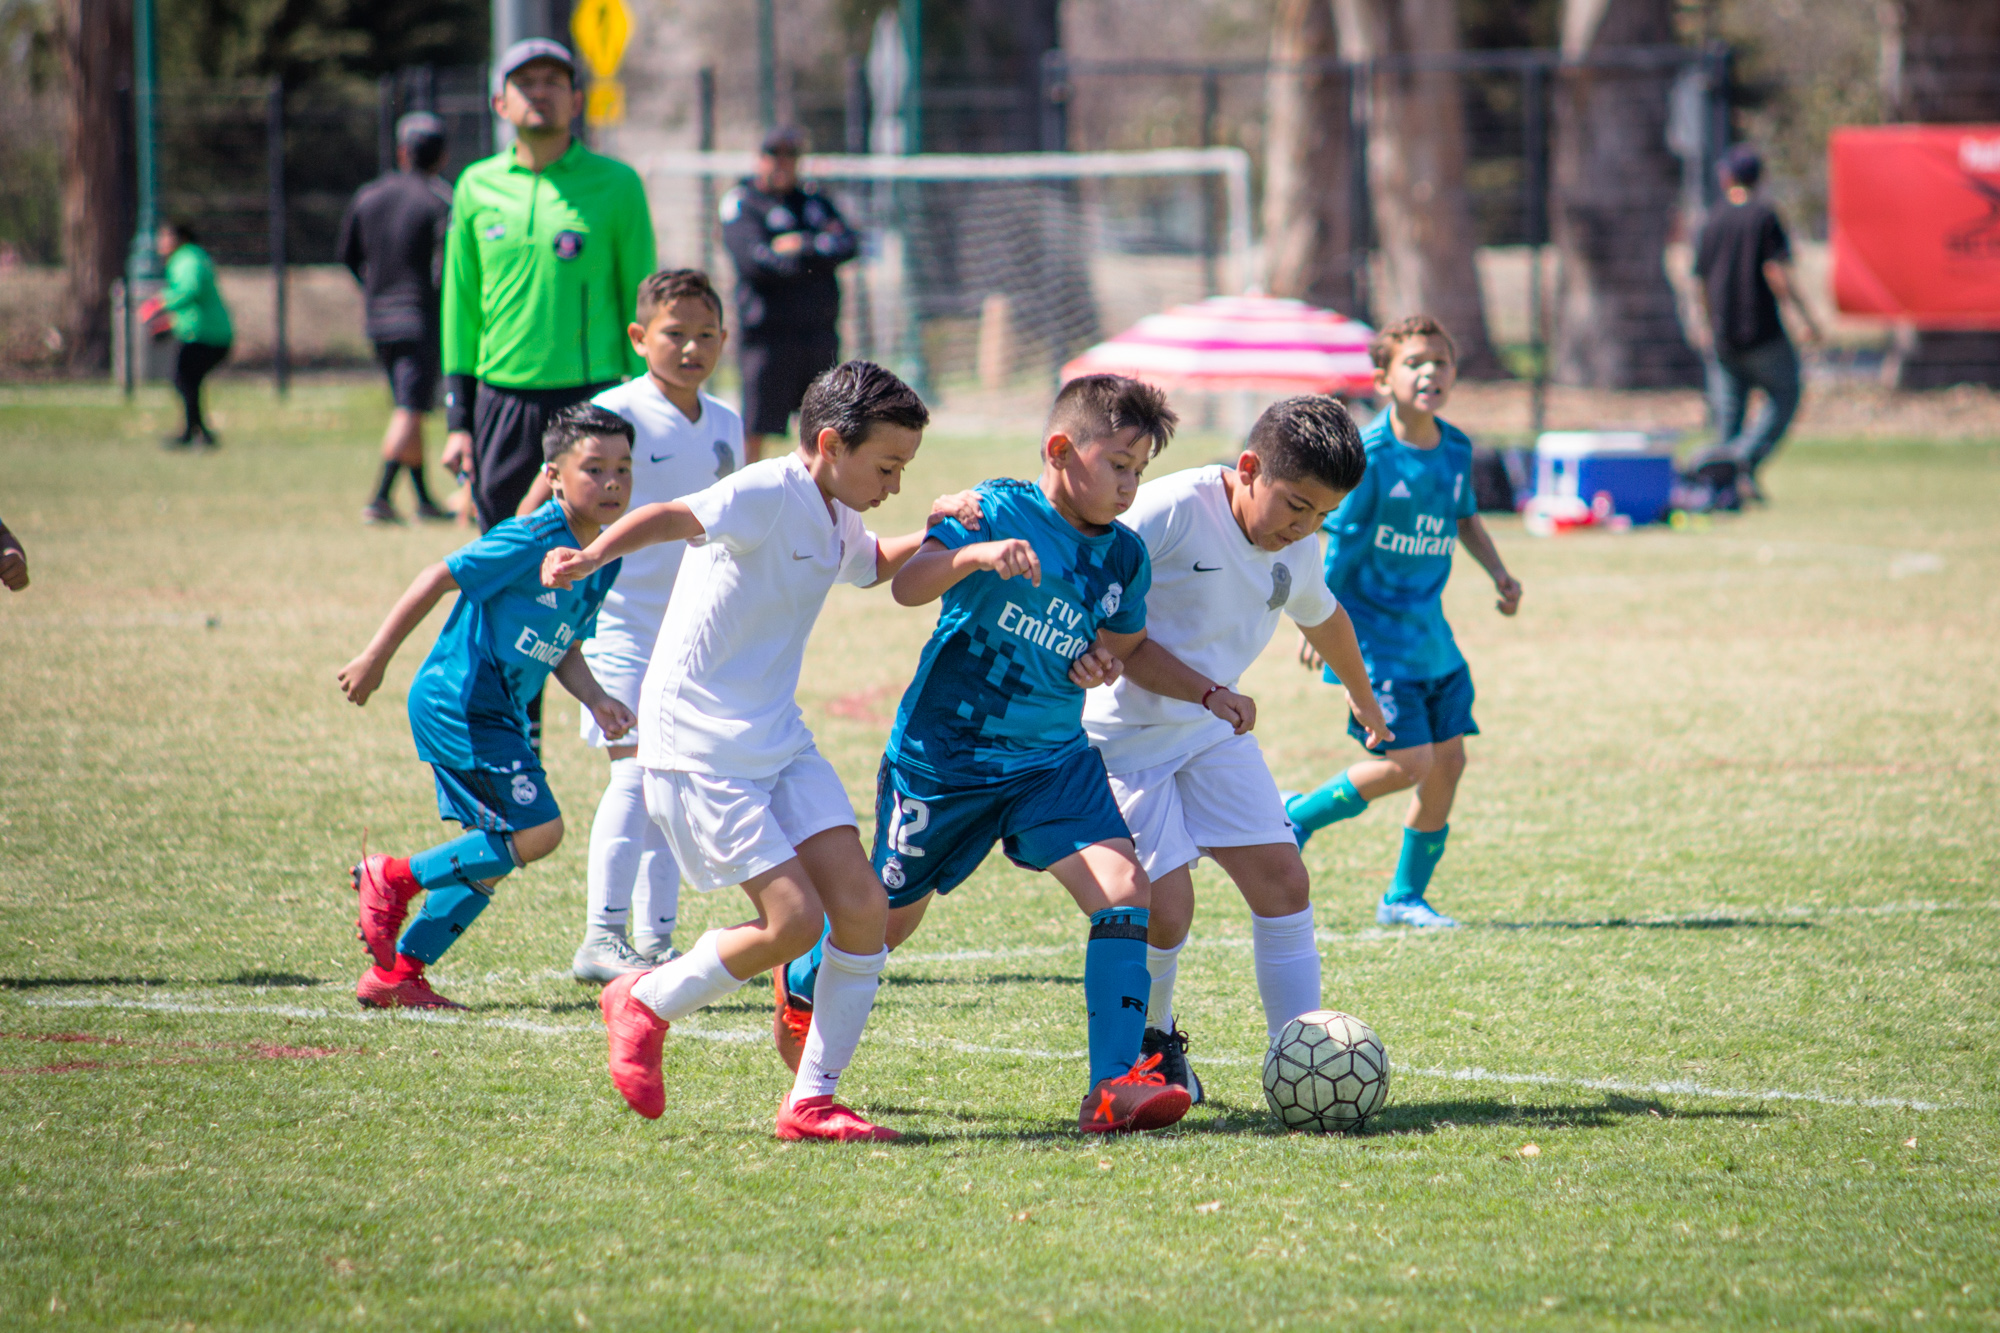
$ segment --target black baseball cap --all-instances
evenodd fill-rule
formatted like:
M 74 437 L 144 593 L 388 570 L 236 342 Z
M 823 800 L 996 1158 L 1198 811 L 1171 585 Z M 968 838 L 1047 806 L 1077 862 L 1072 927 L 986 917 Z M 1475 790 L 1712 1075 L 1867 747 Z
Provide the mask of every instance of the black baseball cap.
M 761 142 L 761 153 L 772 156 L 800 156 L 807 150 L 807 143 L 805 133 L 796 126 L 781 126 L 768 131 Z
M 530 63 L 539 60 L 549 60 L 563 65 L 574 82 L 576 71 L 574 58 L 568 48 L 551 39 L 538 37 L 516 42 L 507 49 L 494 67 L 492 77 L 494 93 L 498 95 L 509 76 Z

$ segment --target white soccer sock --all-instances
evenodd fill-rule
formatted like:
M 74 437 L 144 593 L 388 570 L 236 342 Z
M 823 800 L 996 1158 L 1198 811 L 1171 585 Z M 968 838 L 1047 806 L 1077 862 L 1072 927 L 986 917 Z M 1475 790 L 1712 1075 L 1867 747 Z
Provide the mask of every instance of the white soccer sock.
M 669 942 L 676 927 L 681 881 L 679 868 L 662 830 L 657 823 L 647 817 L 642 853 L 638 861 L 631 917 L 633 937 L 637 940 Z
M 675 1021 L 731 993 L 744 983 L 729 973 L 719 956 L 716 941 L 720 932 L 710 930 L 688 953 L 647 973 L 633 986 L 631 994 L 663 1019 Z
M 593 932 L 606 931 L 626 935 L 646 834 L 653 825 L 645 806 L 642 771 L 635 757 L 611 761 L 610 778 L 592 822 L 588 860 L 588 897 L 587 928 Z
M 834 1094 L 838 1078 L 851 1061 L 875 1001 L 881 973 L 889 953 L 886 948 L 866 957 L 841 951 L 828 940 L 823 943 L 822 961 L 815 988 L 812 1021 L 791 1095 L 793 1100 Z
M 1314 934 L 1314 910 L 1309 906 L 1303 911 L 1283 917 L 1252 917 L 1254 963 L 1257 982 L 1266 1016 L 1268 1037 L 1273 1039 L 1290 1019 L 1321 1008 L 1321 963 Z
M 1146 1022 L 1147 1027 L 1170 1031 L 1173 1025 L 1173 992 L 1177 976 L 1177 962 L 1179 953 L 1186 943 L 1185 936 L 1181 942 L 1167 949 L 1160 949 L 1148 944 L 1146 950 L 1147 967 L 1151 982 Z

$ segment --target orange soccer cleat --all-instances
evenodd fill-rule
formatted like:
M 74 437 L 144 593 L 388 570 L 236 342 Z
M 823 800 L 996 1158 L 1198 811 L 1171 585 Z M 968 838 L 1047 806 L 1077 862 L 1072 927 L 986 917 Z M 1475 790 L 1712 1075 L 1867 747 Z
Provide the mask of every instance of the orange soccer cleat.
M 1143 1058 L 1126 1074 L 1101 1080 L 1085 1098 L 1079 1113 L 1079 1131 L 1086 1133 L 1117 1133 L 1155 1130 L 1171 1126 L 1184 1116 L 1192 1103 L 1188 1089 L 1168 1082 L 1158 1071 L 1161 1056 L 1154 1054 Z
M 902 1137 L 897 1131 L 872 1124 L 850 1109 L 835 1102 L 829 1094 L 795 1100 L 788 1096 L 776 1119 L 776 1137 L 788 1140 L 862 1141 L 890 1142 Z
M 358 935 L 378 968 L 388 971 L 395 967 L 397 955 L 395 945 L 409 909 L 409 903 L 422 888 L 410 873 L 407 860 L 378 853 L 365 856 L 351 871 L 352 882 L 359 897 Z
M 356 998 L 362 1006 L 375 1008 L 420 1008 L 462 1010 L 467 1007 L 439 995 L 431 988 L 424 976 L 424 964 L 406 955 L 394 955 L 394 966 L 390 968 L 372 967 L 363 974 L 356 986 Z
M 665 1101 L 660 1052 L 670 1024 L 631 994 L 633 987 L 647 973 L 632 973 L 614 979 L 601 991 L 600 1004 L 609 1039 L 608 1071 L 616 1088 L 635 1112 L 648 1119 L 657 1119 L 663 1112 Z

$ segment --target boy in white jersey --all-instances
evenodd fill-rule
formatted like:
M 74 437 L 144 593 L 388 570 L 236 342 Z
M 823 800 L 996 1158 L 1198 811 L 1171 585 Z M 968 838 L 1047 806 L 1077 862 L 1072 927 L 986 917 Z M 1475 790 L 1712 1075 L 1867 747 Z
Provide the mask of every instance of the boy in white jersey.
M 1217 465 L 1180 472 L 1145 483 L 1121 520 L 1144 538 L 1152 564 L 1148 634 L 1187 666 L 1230 690 L 1269 642 L 1282 612 L 1292 618 L 1344 681 L 1354 714 L 1374 737 L 1389 738 L 1347 616 L 1320 579 L 1319 525 L 1361 478 L 1365 462 L 1357 429 L 1337 399 L 1311 395 L 1278 402 L 1259 417 L 1235 466 Z M 1144 1053 L 1160 1055 L 1160 1073 L 1202 1099 L 1172 1007 L 1177 961 L 1194 913 L 1191 867 L 1205 853 L 1229 873 L 1251 910 L 1255 969 L 1270 1036 L 1298 1014 L 1320 1008 L 1321 979 L 1308 880 L 1284 806 L 1257 743 L 1198 705 L 1148 692 L 1128 675 L 1087 695 L 1083 717 L 1153 887 L 1146 956 L 1151 982 Z
M 913 390 L 881 367 L 857 360 L 816 379 L 803 400 L 799 449 L 745 468 L 685 500 L 645 506 L 609 528 L 585 551 L 553 551 L 544 564 L 544 583 L 559 588 L 631 550 L 683 539 L 693 548 L 678 576 L 641 693 L 639 756 L 647 805 L 691 885 L 706 892 L 738 884 L 752 901 L 755 919 L 706 934 L 685 956 L 608 983 L 600 1000 L 609 1036 L 611 1080 L 635 1112 L 656 1119 L 665 1108 L 660 1049 L 668 1025 L 811 949 L 830 924 L 819 998 L 795 1083 L 777 1116 L 780 1138 L 887 1139 L 898 1137 L 833 1101 L 836 1082 L 859 1043 L 886 955 L 887 896 L 860 844 L 853 810 L 837 773 L 817 751 L 794 698 L 808 635 L 834 581 L 873 585 L 892 577 L 923 543 L 925 531 L 880 541 L 863 526 L 860 513 L 899 491 L 901 472 L 918 450 L 929 413 Z M 969 497 L 946 497 L 932 517 L 976 515 Z
M 659 271 L 641 282 L 629 339 L 648 365 L 646 374 L 599 394 L 593 401 L 634 424 L 630 508 L 680 499 L 729 476 L 743 459 L 743 426 L 739 414 L 701 389 L 716 368 L 727 339 L 722 302 L 705 273 L 691 268 Z M 572 973 L 579 982 L 603 983 L 670 959 L 681 874 L 663 833 L 647 814 L 636 739 L 608 740 L 589 710 L 582 710 L 581 733 L 586 744 L 607 751 L 611 772 L 592 825 L 588 866 L 588 903 L 584 937 L 573 959 Z M 611 696 L 634 710 L 685 549 L 681 542 L 638 549 L 627 557 L 598 617 L 596 635 L 582 646 L 594 676 Z

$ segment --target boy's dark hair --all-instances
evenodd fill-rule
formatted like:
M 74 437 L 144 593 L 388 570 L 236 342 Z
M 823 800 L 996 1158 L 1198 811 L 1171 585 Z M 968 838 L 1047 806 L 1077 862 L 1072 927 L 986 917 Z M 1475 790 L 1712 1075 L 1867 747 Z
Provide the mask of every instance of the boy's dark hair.
M 1380 329 L 1369 344 L 1370 360 L 1378 371 L 1386 370 L 1395 358 L 1399 344 L 1403 341 L 1421 337 L 1436 337 L 1444 342 L 1452 361 L 1456 363 L 1456 344 L 1444 326 L 1431 316 L 1419 314 L 1404 317 Z
M 635 317 L 640 326 L 649 325 L 659 312 L 679 299 L 696 298 L 705 300 L 715 312 L 720 323 L 725 320 L 724 306 L 708 275 L 702 269 L 662 269 L 642 280 L 638 288 Z
M 590 437 L 621 437 L 630 445 L 635 439 L 634 425 L 625 418 L 593 403 L 583 402 L 560 409 L 550 420 L 544 434 L 542 444 L 545 463 L 555 463 L 580 440 Z
M 1261 460 L 1265 473 L 1275 480 L 1292 481 L 1311 479 L 1343 494 L 1357 487 L 1365 470 L 1365 453 L 1358 428 L 1340 400 L 1328 395 L 1303 395 L 1276 401 L 1261 414 L 1248 435 L 1247 448 Z
M 445 156 L 447 144 L 443 135 L 422 135 L 413 137 L 403 145 L 408 148 L 412 165 L 419 170 L 428 172 L 437 168 Z
M 1140 380 L 1111 374 L 1093 374 L 1069 381 L 1058 392 L 1048 418 L 1044 435 L 1062 432 L 1077 446 L 1107 438 L 1134 427 L 1153 442 L 1148 457 L 1157 456 L 1170 442 L 1180 418 L 1168 404 L 1164 391 Z
M 930 422 L 930 412 L 916 392 L 889 370 L 866 360 L 851 360 L 818 375 L 807 389 L 800 408 L 800 439 L 811 447 L 823 429 L 832 428 L 849 450 L 862 446 L 875 423 L 885 423 L 921 432 Z
M 1733 183 L 1746 189 L 1753 189 L 1761 178 L 1763 164 L 1760 154 L 1749 144 L 1737 144 L 1726 152 L 1721 163 L 1723 174 Z

